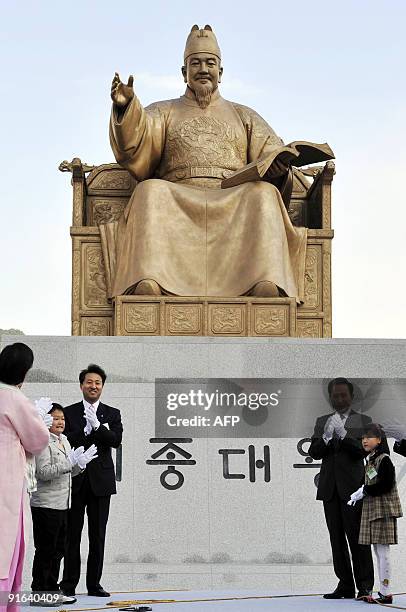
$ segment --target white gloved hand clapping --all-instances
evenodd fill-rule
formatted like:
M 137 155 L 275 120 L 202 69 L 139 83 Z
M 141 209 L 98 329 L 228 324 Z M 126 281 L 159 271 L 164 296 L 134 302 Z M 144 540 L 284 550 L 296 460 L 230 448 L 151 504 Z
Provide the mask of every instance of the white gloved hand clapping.
M 349 505 L 355 505 L 356 502 L 362 500 L 365 495 L 364 490 L 364 485 L 361 486 L 361 487 L 350 496 L 350 500 L 346 503 Z
M 41 417 L 41 418 L 51 410 L 53 404 L 52 400 L 48 397 L 42 397 L 38 400 L 35 400 L 34 404 L 38 413 Z
M 53 422 L 53 418 L 51 414 L 45 414 L 42 418 L 44 423 L 48 429 L 52 426 Z
M 98 457 L 97 453 L 97 449 L 95 445 L 93 444 L 85 451 L 80 454 L 77 458 L 77 463 L 78 465 L 82 470 L 86 468 L 87 464 L 94 459 Z
M 48 413 L 51 409 L 53 404 L 51 399 L 47 397 L 42 397 L 38 400 L 34 400 L 35 407 L 39 416 L 40 416 L 47 428 L 51 428 L 53 421 L 53 417 Z
M 100 423 L 95 413 L 91 408 L 87 407 L 85 407 L 84 412 L 87 423 L 88 424 L 89 424 L 91 428 L 97 430 L 100 424 Z
M 346 436 L 347 432 L 343 421 L 340 415 L 336 413 L 332 416 L 331 421 L 334 427 L 334 429 L 337 435 L 340 439 L 342 439 Z
M 86 414 L 86 409 L 84 409 L 83 415 L 86 420 L 86 424 L 84 430 L 85 435 L 90 435 L 90 434 L 92 431 L 92 427 L 90 423 L 87 419 Z
M 82 455 L 84 451 L 84 446 L 81 446 L 77 448 L 73 448 L 67 453 L 67 457 L 73 468 L 78 462 L 78 457 Z
M 333 437 L 334 431 L 334 426 L 332 422 L 332 416 L 330 416 L 327 420 L 324 427 L 324 432 L 323 437 L 328 440 L 329 440 Z

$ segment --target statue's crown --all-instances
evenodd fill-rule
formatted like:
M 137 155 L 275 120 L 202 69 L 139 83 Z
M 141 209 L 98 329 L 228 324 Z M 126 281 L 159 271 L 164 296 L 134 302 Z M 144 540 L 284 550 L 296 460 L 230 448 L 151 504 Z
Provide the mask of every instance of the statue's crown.
M 221 52 L 214 34 L 210 25 L 205 25 L 204 29 L 199 29 L 199 25 L 194 25 L 187 39 L 184 54 L 184 60 L 186 61 L 187 57 L 196 53 L 208 53 L 216 55 L 221 61 Z

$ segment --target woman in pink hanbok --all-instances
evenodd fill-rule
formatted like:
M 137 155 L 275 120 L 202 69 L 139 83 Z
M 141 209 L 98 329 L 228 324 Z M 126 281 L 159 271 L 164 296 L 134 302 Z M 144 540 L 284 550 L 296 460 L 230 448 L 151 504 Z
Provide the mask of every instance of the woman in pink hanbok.
M 49 431 L 32 403 L 25 397 L 20 388 L 28 371 L 33 363 L 33 354 L 31 349 L 23 343 L 15 343 L 4 348 L 0 355 L 0 598 L 0 612 L 6 611 L 7 593 L 17 593 L 21 589 L 23 565 L 25 549 L 25 538 L 24 519 L 29 516 L 27 500 L 27 486 L 25 481 L 26 461 L 26 453 L 35 455 L 39 453 L 47 446 L 49 439 Z M 12 610 L 14 606 L 9 606 L 7 610 Z

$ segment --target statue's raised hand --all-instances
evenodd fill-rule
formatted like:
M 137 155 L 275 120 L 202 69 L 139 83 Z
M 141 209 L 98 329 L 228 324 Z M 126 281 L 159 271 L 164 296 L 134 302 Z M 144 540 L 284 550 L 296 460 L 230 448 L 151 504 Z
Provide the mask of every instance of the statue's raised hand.
M 112 82 L 111 91 L 111 97 L 114 104 L 123 110 L 130 103 L 134 96 L 134 92 L 133 85 L 134 77 L 131 75 L 129 76 L 127 84 L 122 83 L 118 73 L 116 72 Z

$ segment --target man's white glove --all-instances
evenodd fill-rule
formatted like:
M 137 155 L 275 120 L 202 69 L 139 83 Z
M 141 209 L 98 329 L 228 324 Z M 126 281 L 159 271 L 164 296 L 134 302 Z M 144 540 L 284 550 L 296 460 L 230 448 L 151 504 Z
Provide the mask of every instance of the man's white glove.
M 97 430 L 100 425 L 100 423 L 98 419 L 97 418 L 96 413 L 90 408 L 85 406 L 84 410 L 84 414 L 87 422 L 86 425 L 86 428 L 89 424 L 91 428 Z
M 91 431 L 92 433 L 92 429 L 91 425 L 88 420 L 86 420 L 86 424 L 84 428 L 84 431 L 85 435 L 90 435 Z M 83 416 L 86 418 L 85 411 Z
M 67 457 L 73 468 L 78 462 L 78 457 L 82 455 L 84 451 L 84 446 L 81 446 L 77 448 L 78 449 L 73 448 L 67 453 Z
M 382 422 L 382 427 L 387 437 L 391 437 L 398 441 L 406 439 L 406 425 L 401 423 L 397 418 L 392 418 L 386 420 Z
M 326 443 L 333 437 L 334 431 L 334 426 L 332 422 L 332 416 L 330 416 L 327 420 L 324 427 L 323 439 L 324 439 Z
M 78 465 L 82 470 L 86 468 L 87 464 L 94 459 L 98 457 L 97 453 L 97 449 L 95 445 L 93 444 L 85 451 L 80 454 L 77 458 L 77 463 Z
M 52 415 L 48 414 L 51 409 L 53 404 L 51 399 L 47 397 L 42 397 L 38 400 L 35 400 L 34 404 L 38 414 L 41 418 L 45 424 L 47 428 L 52 427 L 53 419 Z
M 333 425 L 335 431 L 337 435 L 340 439 L 342 439 L 346 436 L 347 432 L 343 421 L 340 415 L 336 413 L 332 416 L 331 421 Z
M 356 502 L 362 500 L 365 495 L 364 490 L 364 485 L 361 486 L 361 487 L 350 496 L 350 500 L 346 504 L 354 506 Z

